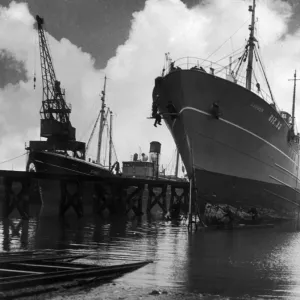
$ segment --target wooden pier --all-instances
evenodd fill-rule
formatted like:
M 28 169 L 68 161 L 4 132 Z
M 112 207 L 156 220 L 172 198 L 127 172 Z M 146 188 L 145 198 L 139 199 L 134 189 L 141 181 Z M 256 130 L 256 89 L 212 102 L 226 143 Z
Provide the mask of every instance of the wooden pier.
M 86 213 L 91 213 L 102 215 L 105 210 L 112 214 L 128 214 L 130 210 L 137 216 L 141 216 L 145 212 L 149 214 L 157 204 L 164 214 L 171 210 L 175 203 L 187 212 L 189 195 L 189 183 L 184 181 L 140 179 L 136 178 L 120 177 L 103 178 L 95 176 L 81 175 L 51 174 L 34 172 L 0 171 L 0 199 L 1 217 L 7 218 L 16 210 L 22 219 L 28 219 L 30 216 L 30 206 L 33 204 L 40 204 L 44 209 L 50 207 L 57 215 L 62 217 L 72 208 L 78 217 L 82 217 Z M 91 207 L 90 211 L 85 211 L 87 206 Z

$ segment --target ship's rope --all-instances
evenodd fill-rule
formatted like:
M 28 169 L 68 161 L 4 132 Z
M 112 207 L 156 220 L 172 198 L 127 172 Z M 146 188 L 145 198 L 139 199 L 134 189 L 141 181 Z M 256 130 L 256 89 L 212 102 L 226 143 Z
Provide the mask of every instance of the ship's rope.
M 247 48 L 243 53 L 241 57 L 238 58 L 239 62 L 233 69 L 233 70 L 235 73 L 236 78 L 238 76 L 242 76 L 238 73 L 241 73 L 240 70 L 242 66 L 242 70 L 244 65 L 243 63 L 245 59 L 246 61 L 247 55 L 248 57 L 248 53 Z
M 36 64 L 37 50 L 39 46 L 37 42 L 37 36 L 35 33 L 34 37 L 35 35 L 34 46 L 34 78 L 33 76 L 34 84 L 34 90 L 36 87 Z
M 221 68 L 217 69 L 216 70 L 215 74 L 217 75 L 217 74 L 222 72 L 223 70 L 228 68 L 229 66 L 229 64 Z M 231 65 L 232 65 L 239 61 L 239 58 L 238 58 L 234 60 L 233 60 Z M 231 71 L 234 72 L 233 68 Z
M 107 155 L 107 151 L 109 148 L 110 132 L 110 126 L 108 122 L 106 124 L 107 133 L 107 137 L 106 142 L 104 164 L 106 163 Z M 118 161 L 118 159 L 117 155 L 113 141 L 112 140 L 112 145 L 111 143 L 112 149 L 112 160 L 111 162 L 113 166 L 114 162 Z
M 243 73 L 244 73 L 245 65 L 246 64 L 243 64 L 240 66 L 241 68 L 240 72 L 238 72 L 239 70 L 237 72 L 235 76 L 240 79 L 238 80 L 241 81 L 241 80 L 246 78 L 240 74 Z
M 117 153 L 115 149 L 115 147 L 113 143 L 112 141 L 112 148 L 114 157 L 115 158 L 111 160 L 114 162 L 118 161 Z
M 176 148 L 173 152 L 171 159 L 167 165 L 166 168 L 167 171 L 169 171 L 169 167 L 172 162 L 173 162 L 175 153 L 176 152 Z M 171 167 L 171 172 L 172 170 L 172 165 Z
M 243 46 L 238 49 L 232 52 L 231 54 L 227 55 L 216 61 L 213 63 L 217 63 L 223 60 L 232 56 L 236 56 L 242 54 L 244 51 L 244 46 Z M 233 65 L 233 62 L 232 63 Z
M 0 164 L 3 164 L 11 161 L 21 157 L 27 154 L 27 152 L 26 152 L 22 154 L 13 158 L 0 162 Z
M 101 111 L 99 111 L 98 116 L 91 132 L 88 142 L 86 144 L 86 151 L 90 150 L 90 144 L 91 142 L 96 129 L 96 127 L 100 119 L 101 115 Z M 108 112 L 108 110 L 106 114 L 107 116 Z
M 235 53 L 233 53 L 229 54 L 215 62 L 213 63 L 217 63 L 220 62 L 220 61 L 233 56 L 237 56 L 243 53 L 245 51 L 243 50 L 239 51 L 239 50 L 245 48 L 243 47 L 240 48 L 235 51 L 236 52 L 238 53 L 233 54 Z M 223 71 L 223 70 L 228 68 L 230 64 L 230 63 L 226 65 L 215 69 L 215 74 L 217 74 Z M 231 66 L 235 65 L 239 60 L 239 58 L 234 59 L 231 63 Z M 206 68 L 209 66 L 209 65 L 205 66 L 203 67 Z M 239 52 L 237 52 L 238 50 Z M 233 69 L 232 70 L 233 72 Z
M 276 103 L 274 98 L 273 95 L 268 79 L 266 74 L 264 66 L 260 57 L 260 55 L 257 50 L 256 47 L 254 49 L 257 55 L 259 62 L 259 64 L 261 68 L 267 84 L 271 97 L 272 100 L 275 105 L 277 106 L 277 103 Z
M 106 123 L 104 125 L 106 128 L 106 135 L 105 144 L 103 145 L 105 153 L 104 151 L 104 154 L 103 163 L 104 167 L 106 165 L 107 153 L 109 138 L 109 130 L 108 125 L 106 120 Z
M 247 19 L 233 34 L 214 51 L 205 59 L 202 62 L 202 63 L 207 60 L 212 56 L 227 43 L 240 29 L 244 27 L 245 24 L 249 22 L 250 18 L 247 18 Z
M 88 125 L 80 134 L 79 136 L 79 140 L 83 140 L 86 136 L 88 132 L 91 132 L 91 130 L 93 127 L 95 123 L 95 121 L 93 118 Z M 96 111 L 100 111 L 100 109 L 96 108 L 96 102 L 98 102 L 98 99 L 95 99 L 88 113 L 87 114 L 88 116 L 92 114 L 92 111 L 93 113 L 96 109 Z

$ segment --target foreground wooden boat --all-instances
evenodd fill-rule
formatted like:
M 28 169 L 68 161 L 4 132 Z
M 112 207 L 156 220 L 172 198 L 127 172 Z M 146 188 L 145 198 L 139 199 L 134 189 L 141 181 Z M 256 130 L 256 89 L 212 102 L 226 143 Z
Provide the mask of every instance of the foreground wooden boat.
M 76 255 L 53 253 L 52 254 L 39 252 L 28 253 L 21 253 L 4 255 L 0 255 L 0 291 L 5 294 L 6 298 L 15 298 L 17 293 L 20 295 L 21 289 L 26 288 L 26 291 L 22 291 L 22 295 L 33 293 L 29 288 L 33 288 L 36 294 L 36 287 L 42 285 L 43 291 L 47 291 L 47 285 L 59 284 L 67 282 L 74 281 L 74 285 L 81 285 L 87 283 L 111 280 L 124 274 L 133 271 L 150 263 L 152 261 L 147 261 L 109 266 L 99 266 L 68 262 L 72 260 L 85 257 L 88 255 Z M 19 294 L 15 289 L 20 289 Z

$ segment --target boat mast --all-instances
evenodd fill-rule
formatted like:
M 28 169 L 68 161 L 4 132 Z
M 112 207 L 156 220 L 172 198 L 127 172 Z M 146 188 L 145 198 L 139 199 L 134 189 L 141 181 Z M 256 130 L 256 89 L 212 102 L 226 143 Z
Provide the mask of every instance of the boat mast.
M 292 112 L 292 127 L 291 127 L 293 132 L 294 132 L 295 120 L 295 109 L 296 93 L 296 84 L 297 80 L 300 80 L 300 79 L 297 79 L 297 73 L 295 69 L 294 78 L 295 79 L 290 79 L 294 81 L 293 99 Z
M 179 152 L 177 147 L 176 150 L 177 153 L 175 154 L 177 154 L 176 158 L 175 173 L 175 177 L 177 178 L 178 177 L 178 173 L 179 161 Z
M 101 99 L 102 103 L 100 114 L 101 112 L 100 123 L 98 140 L 97 159 L 96 163 L 100 164 L 100 158 L 102 139 L 102 135 L 104 126 L 105 116 L 104 118 L 105 109 L 106 105 L 105 104 L 106 84 L 106 77 L 105 75 L 104 82 L 104 87 L 102 93 Z
M 109 142 L 109 170 L 111 170 L 112 162 L 112 120 L 113 116 L 112 115 L 112 111 L 110 111 L 110 128 L 109 135 L 110 133 Z
M 252 16 L 251 25 L 249 26 L 250 34 L 248 42 L 249 52 L 248 62 L 246 74 L 246 88 L 249 90 L 251 90 L 252 75 L 253 65 L 253 61 L 255 44 L 254 42 L 256 41 L 254 36 L 255 24 L 255 16 L 256 0 L 253 0 L 253 6 L 249 6 L 249 11 L 252 12 Z

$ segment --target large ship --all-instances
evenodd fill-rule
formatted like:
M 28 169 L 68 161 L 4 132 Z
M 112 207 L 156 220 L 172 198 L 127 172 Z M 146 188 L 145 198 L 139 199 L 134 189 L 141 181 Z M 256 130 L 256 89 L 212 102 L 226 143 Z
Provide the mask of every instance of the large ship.
M 103 176 L 114 176 L 113 171 L 119 172 L 119 162 L 112 163 L 112 155 L 113 145 L 110 133 L 110 141 L 109 164 L 107 167 L 100 163 L 100 156 L 103 130 L 109 111 L 105 104 L 106 84 L 106 76 L 104 82 L 104 86 L 101 97 L 102 103 L 101 109 L 92 132 L 91 138 L 95 130 L 97 122 L 100 120 L 99 137 L 98 135 L 97 159 L 94 161 L 90 159 L 86 161 L 86 153 L 90 144 L 90 139 L 87 144 L 76 140 L 76 129 L 72 126 L 70 121 L 71 105 L 65 102 L 65 93 L 56 77 L 49 50 L 49 48 L 43 27 L 44 23 L 43 18 L 36 16 L 40 55 L 42 79 L 43 91 L 43 97 L 42 106 L 40 112 L 41 117 L 40 136 L 47 140 L 34 141 L 30 141 L 26 149 L 28 152 L 28 159 L 26 167 L 27 171 L 92 175 Z M 110 120 L 113 115 L 110 112 Z
M 296 130 L 295 118 L 296 72 L 293 79 L 294 87 L 292 110 L 292 114 L 284 111 L 280 111 L 275 101 L 262 64 L 257 45 L 257 40 L 255 36 L 255 22 L 256 2 L 253 0 L 253 5 L 248 7 L 251 14 L 250 35 L 244 50 L 234 62 L 230 56 L 229 64 L 225 67 L 221 66 L 217 63 L 190 57 L 172 62 L 166 53 L 166 64 L 161 75 L 155 79 L 155 86 L 153 90 L 153 102 L 152 117 L 156 119 L 156 124 L 163 118 L 171 133 L 187 170 L 190 179 L 195 185 L 197 193 L 203 208 L 206 201 L 215 204 L 226 204 L 238 207 L 260 207 L 273 208 L 282 211 L 290 211 L 300 204 L 299 177 L 299 135 Z M 264 92 L 253 71 L 256 60 L 261 68 L 269 93 Z M 246 65 L 246 78 L 241 75 L 242 65 Z

